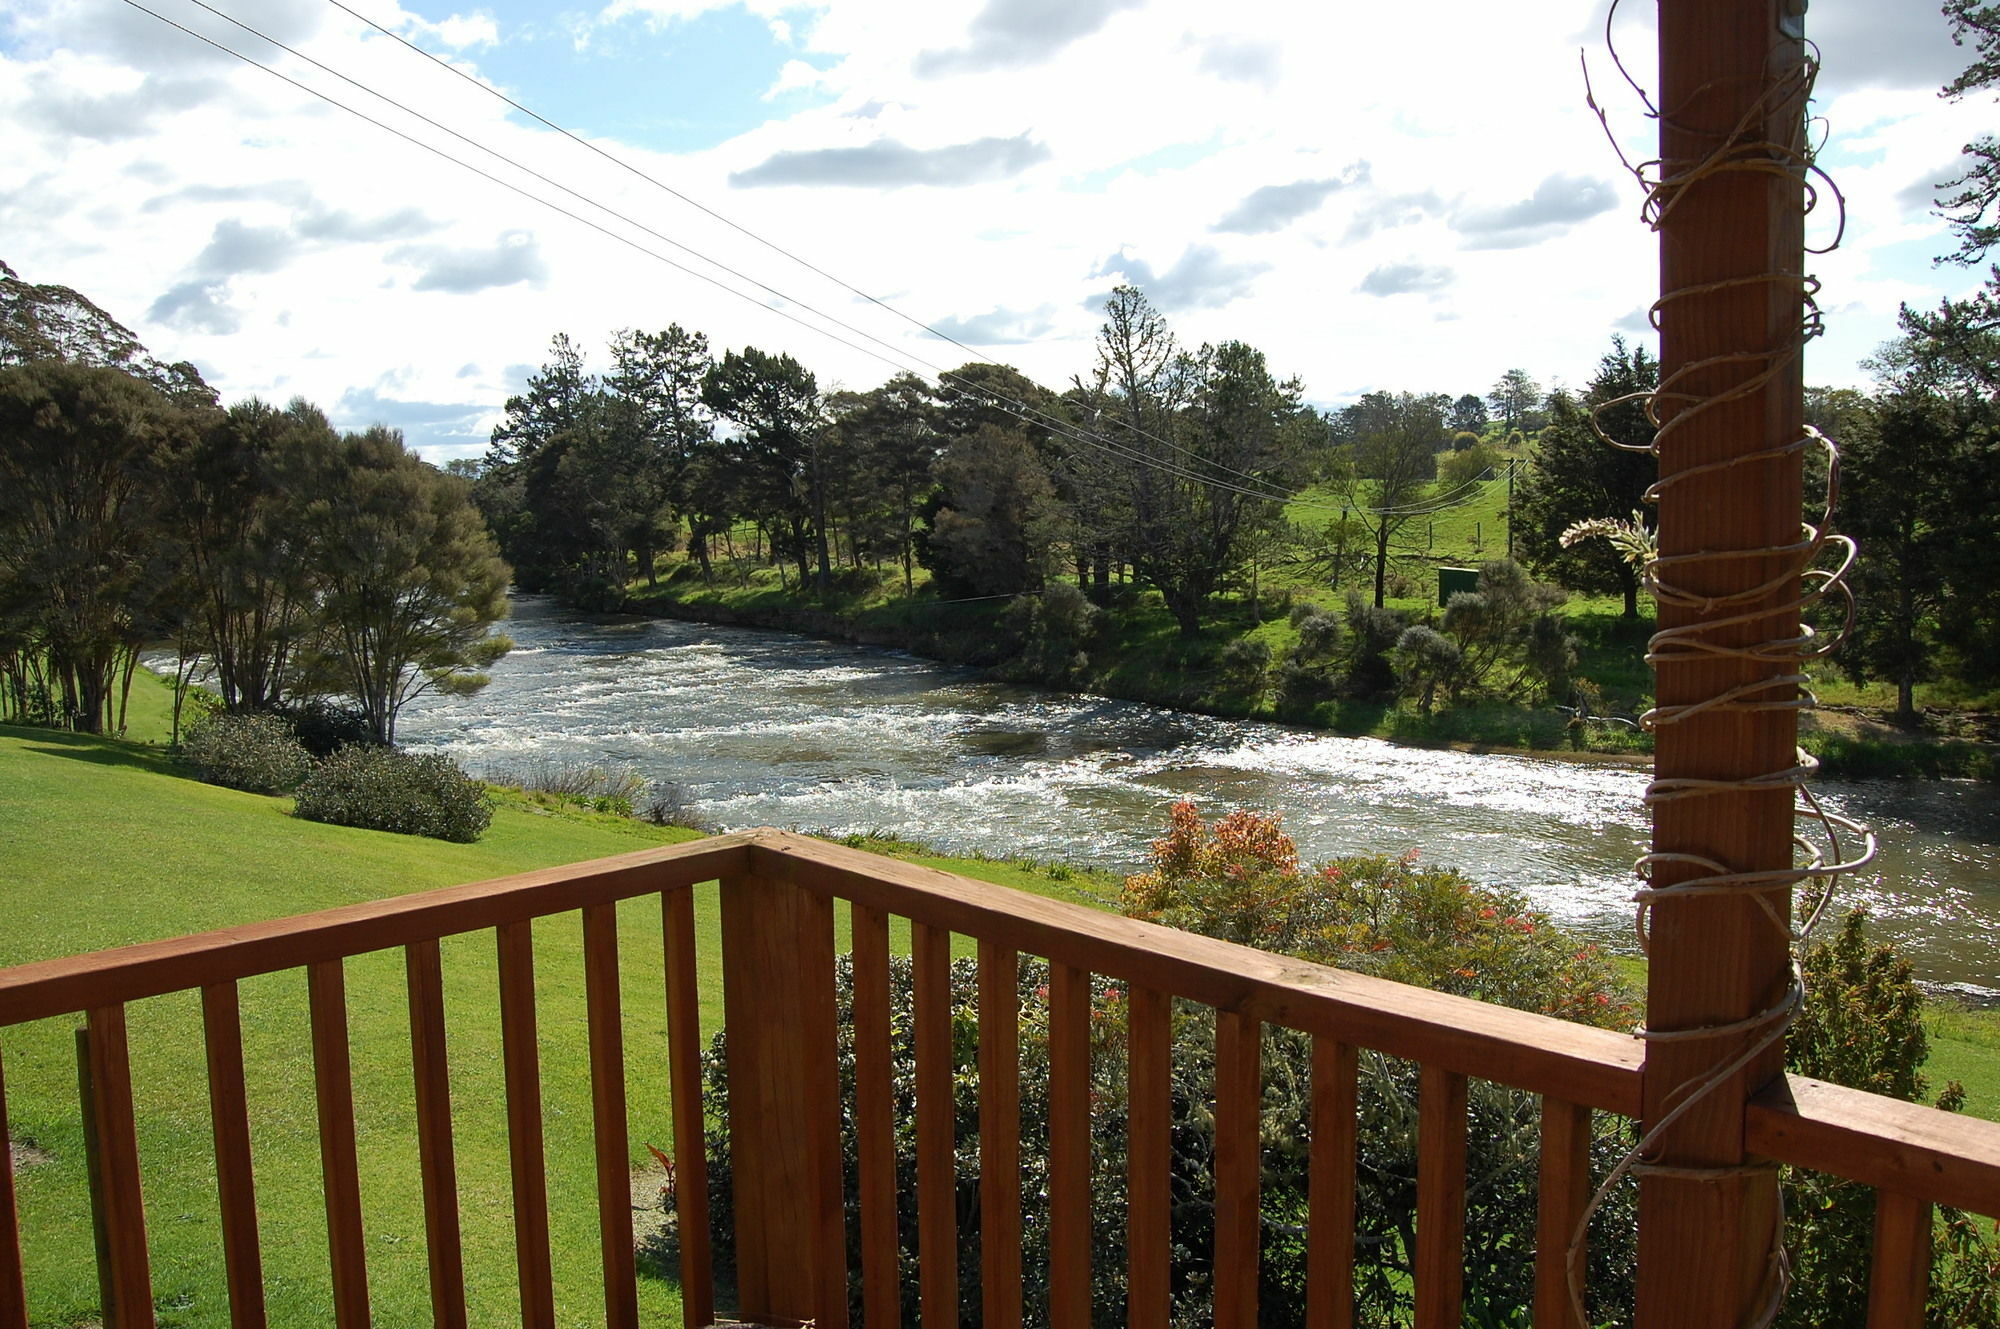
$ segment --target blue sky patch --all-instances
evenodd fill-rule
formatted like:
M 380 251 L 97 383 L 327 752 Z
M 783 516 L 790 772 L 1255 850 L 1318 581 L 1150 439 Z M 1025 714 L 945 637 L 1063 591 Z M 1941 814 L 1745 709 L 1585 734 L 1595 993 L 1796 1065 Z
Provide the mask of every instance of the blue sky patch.
M 766 101 L 763 95 L 789 60 L 823 63 L 775 40 L 767 23 L 738 6 L 659 26 L 638 15 L 589 30 L 582 50 L 575 39 L 589 19 L 577 14 L 551 18 L 546 9 L 522 0 L 492 6 L 502 36 L 499 46 L 471 53 L 482 71 L 547 118 L 583 134 L 608 136 L 655 151 L 679 153 L 705 150 L 770 121 L 832 100 L 815 90 L 792 90 Z

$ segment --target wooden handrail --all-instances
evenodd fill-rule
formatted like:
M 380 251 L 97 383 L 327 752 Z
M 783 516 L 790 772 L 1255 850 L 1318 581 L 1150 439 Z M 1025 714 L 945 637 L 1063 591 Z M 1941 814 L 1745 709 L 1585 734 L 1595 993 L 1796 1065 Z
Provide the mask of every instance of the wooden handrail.
M 1476 1078 L 1492 1080 L 1600 1110 L 1637 1115 L 1643 1047 L 1627 1035 L 1345 971 L 1121 916 L 1079 904 L 1042 898 L 783 832 L 766 831 L 748 842 L 755 873 L 1122 981 L 1155 988 L 1224 1011 L 1354 1044 Z
M 1787 1164 L 1830 1173 L 1875 1187 L 2000 1218 L 2000 1123 L 1971 1118 L 1799 1076 L 1783 1076 L 1752 1100 L 1746 1110 L 1746 1147 L 1753 1153 Z
M 459 1268 L 437 939 L 490 927 L 496 931 L 521 1296 L 526 1323 L 553 1323 L 533 987 L 533 919 L 582 910 L 599 1217 L 606 1256 L 607 1323 L 633 1321 L 616 901 L 660 895 L 688 1323 L 712 1320 L 692 884 L 719 879 L 737 1193 L 740 1310 L 749 1316 L 844 1325 L 846 1277 L 834 1052 L 834 904 L 853 905 L 863 1261 L 869 1321 L 895 1322 L 897 1290 L 894 1160 L 889 1148 L 889 918 L 909 918 L 916 944 L 919 1180 L 925 1322 L 958 1317 L 949 958 L 953 935 L 979 940 L 980 1154 L 1007 1175 L 980 1178 L 981 1234 L 1005 1279 L 983 1283 L 984 1306 L 996 1324 L 1017 1322 L 1020 1242 L 1018 1139 L 1018 1044 L 1012 1042 L 1019 955 L 1044 956 L 1049 965 L 1049 1273 L 1052 1323 L 1086 1325 L 1091 1317 L 1092 981 L 1123 983 L 1131 1004 L 1131 1166 L 1157 1167 L 1164 1150 L 1169 1003 L 1192 1000 L 1216 1011 L 1216 1322 L 1257 1322 L 1259 1026 L 1287 1027 L 1313 1036 L 1308 1295 L 1317 1321 L 1340 1324 L 1351 1315 L 1357 1051 L 1369 1048 L 1422 1065 L 1418 1321 L 1456 1324 L 1467 1078 L 1480 1078 L 1544 1095 L 1537 1318 L 1568 1324 L 1569 1233 L 1584 1202 L 1591 1110 L 1636 1115 L 1644 1072 L 1641 1044 L 1626 1036 L 1295 960 L 768 829 L 0 972 L 0 1025 L 87 1010 L 115 1233 L 119 1298 L 143 1320 L 148 1277 L 119 1033 L 127 1001 L 200 988 L 213 1075 L 225 1226 L 238 1318 L 256 1324 L 256 1226 L 240 1080 L 236 980 L 285 968 L 307 970 L 338 1320 L 361 1325 L 369 1312 L 354 1157 L 342 968 L 348 956 L 405 946 L 437 1322 L 462 1323 L 465 1293 Z M 2000 1213 L 2000 1126 L 1801 1078 L 1779 1078 L 1745 1109 L 1747 1152 L 1876 1186 L 1884 1193 L 1871 1324 L 1901 1324 L 1924 1299 L 1931 1204 Z M 1168 1308 L 1163 1178 L 1130 1176 L 1132 1323 L 1157 1324 Z M 0 1325 L 17 1324 L 18 1249 L 0 1249 Z M 0 1158 L 0 1202 L 9 1201 L 10 1170 Z
M 753 831 L 311 913 L 0 969 L 0 1027 L 214 984 L 493 927 L 711 881 L 740 868 Z

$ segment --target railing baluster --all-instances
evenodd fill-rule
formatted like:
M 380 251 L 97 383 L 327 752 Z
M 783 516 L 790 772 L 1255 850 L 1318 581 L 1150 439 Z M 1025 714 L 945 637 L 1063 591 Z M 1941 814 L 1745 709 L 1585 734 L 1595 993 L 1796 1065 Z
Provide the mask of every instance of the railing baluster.
M 1463 1291 L 1463 1247 L 1466 1196 L 1467 1082 L 1465 1077 L 1425 1063 L 1420 1072 L 1418 1200 L 1415 1271 L 1416 1329 L 1460 1329 Z
M 1220 1329 L 1254 1329 L 1257 1321 L 1257 1289 L 1260 1247 L 1260 1025 L 1255 1019 L 1235 1012 L 1217 1011 L 1216 1031 L 1214 1184 L 1216 1213 L 1213 1323 Z
M 1021 1182 L 1020 1174 L 1019 1035 L 1018 954 L 1009 948 L 981 941 L 978 964 L 980 1184 L 980 1257 L 983 1324 L 989 1329 L 1019 1329 L 1022 1321 Z
M 1091 1269 L 1089 1046 L 1090 981 L 1088 972 L 1060 962 L 1050 962 L 1050 1053 L 1049 1124 L 1050 1322 L 1053 1329 L 1088 1329 L 1091 1321 Z
M 467 1323 L 460 1216 L 458 1204 L 440 948 L 436 939 L 410 943 L 405 949 L 419 1164 L 425 1219 L 430 1291 L 435 1329 L 464 1329 Z
M 1923 1329 L 1932 1261 L 1933 1207 L 1930 1202 L 1891 1191 L 1878 1190 L 1874 1228 L 1867 1329 Z
M 1354 1045 L 1318 1036 L 1313 1041 L 1311 1084 L 1311 1133 L 1308 1182 L 1307 1295 L 1306 1322 L 1310 1329 L 1352 1329 L 1354 1318 L 1353 1274 L 1356 1173 L 1358 1052 Z
M 916 1074 L 920 1318 L 925 1329 L 952 1329 L 958 1318 L 958 1263 L 954 1155 L 953 1050 L 949 932 L 917 922 L 912 932 Z
M 1134 985 L 1128 992 L 1128 1269 L 1127 1322 L 1130 1329 L 1166 1329 L 1170 1310 L 1171 1228 L 1170 1198 L 1171 1036 L 1170 997 L 1156 989 Z
M 130 1071 L 125 1010 L 122 1005 L 90 1009 L 83 1034 L 87 1142 L 94 1157 L 93 1189 L 101 1225 L 99 1283 L 105 1304 L 101 1308 L 107 1329 L 150 1329 L 155 1323 Z
M 12 1138 L 9 1130 L 4 1075 L 4 1069 L 0 1069 L 0 1329 L 28 1329 L 24 1273 L 12 1158 Z
M 638 1317 L 636 1272 L 634 1264 L 630 1150 L 625 1083 L 616 904 L 600 902 L 583 909 L 585 988 L 598 1206 L 607 1329 L 637 1329 Z
M 554 1329 L 555 1320 L 550 1259 L 542 1109 L 537 1038 L 532 924 L 523 920 L 496 927 L 502 1039 L 517 1268 L 523 1329 Z
M 1573 1262 L 1570 1249 L 1587 1206 L 1590 1192 L 1590 1111 L 1585 1107 L 1545 1097 L 1542 1110 L 1536 1265 L 1533 1323 L 1540 1329 L 1579 1329 L 1572 1304 L 1571 1285 L 1573 1271 L 1580 1277 L 1585 1249 L 1578 1242 Z
M 204 987 L 201 992 L 210 1105 L 228 1296 L 233 1329 L 263 1329 L 267 1322 L 242 1049 L 238 985 L 232 981 Z
M 307 967 L 309 1010 L 335 1319 L 338 1329 L 364 1329 L 370 1322 L 368 1285 L 353 1111 L 352 1083 L 342 960 L 317 961 Z
M 900 1320 L 899 1255 L 889 972 L 889 939 L 887 914 L 858 904 L 852 910 L 853 992 L 859 1227 L 864 1324 L 870 1329 L 895 1329 Z
M 715 1320 L 705 1129 L 701 1090 L 701 1042 L 692 891 L 678 888 L 662 895 L 663 942 L 675 1159 L 676 1207 L 681 1257 L 681 1291 L 686 1329 L 703 1329 Z

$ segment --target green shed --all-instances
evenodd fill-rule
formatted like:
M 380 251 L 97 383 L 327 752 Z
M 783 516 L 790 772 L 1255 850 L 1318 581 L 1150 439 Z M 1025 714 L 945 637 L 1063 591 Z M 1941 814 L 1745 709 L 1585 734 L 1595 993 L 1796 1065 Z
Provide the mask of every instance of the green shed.
M 1438 603 L 1441 608 L 1447 606 L 1452 595 L 1462 592 L 1473 593 L 1477 591 L 1478 569 L 1447 567 L 1440 567 L 1438 571 Z

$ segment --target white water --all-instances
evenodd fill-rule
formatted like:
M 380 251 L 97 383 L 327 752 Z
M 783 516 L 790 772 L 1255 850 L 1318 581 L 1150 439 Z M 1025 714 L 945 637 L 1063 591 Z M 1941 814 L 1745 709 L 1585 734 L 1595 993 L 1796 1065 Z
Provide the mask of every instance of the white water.
M 1136 704 L 1014 688 L 899 654 L 741 629 L 565 615 L 532 597 L 519 597 L 509 631 L 518 644 L 477 697 L 421 699 L 398 722 L 403 742 L 451 752 L 476 771 L 495 774 L 545 761 L 606 765 L 681 784 L 702 820 L 726 829 L 764 824 L 839 834 L 882 830 L 954 851 L 1139 867 L 1175 799 L 1193 798 L 1211 815 L 1240 806 L 1279 812 L 1307 858 L 1413 849 L 1489 883 L 1514 887 L 1574 929 L 1630 950 L 1631 863 L 1643 849 L 1642 771 L 1531 758 L 1436 751 L 1173 712 Z M 1830 807 L 1874 821 L 1886 844 L 1879 872 L 1848 887 L 1843 899 L 1867 904 L 1928 980 L 1994 993 L 2000 985 L 2000 798 L 1983 785 L 1834 784 L 1819 790 Z

